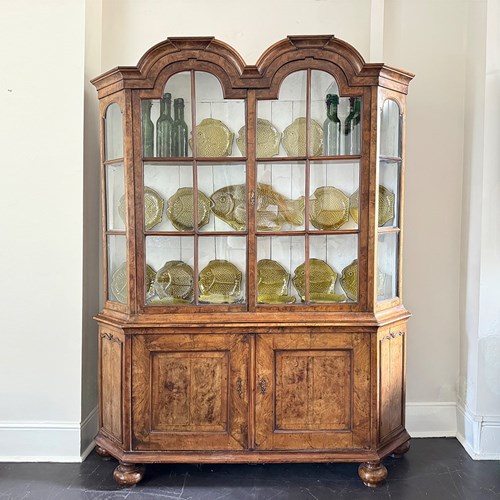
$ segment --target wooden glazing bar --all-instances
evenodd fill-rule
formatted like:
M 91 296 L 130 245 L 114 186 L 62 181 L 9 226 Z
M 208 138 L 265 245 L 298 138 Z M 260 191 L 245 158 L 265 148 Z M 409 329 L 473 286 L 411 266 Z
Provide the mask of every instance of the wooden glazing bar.
M 192 170 L 193 178 L 193 230 L 194 234 L 193 251 L 193 270 L 194 278 L 193 282 L 194 294 L 194 304 L 198 306 L 198 222 L 198 190 L 196 153 L 197 149 L 195 129 L 196 125 L 196 100 L 195 77 L 195 71 L 191 70 L 191 103 L 192 137 L 192 141 L 191 145 L 193 156 Z
M 402 158 L 398 157 L 386 156 L 379 156 L 379 161 L 386 162 L 402 162 Z
M 192 231 L 146 231 L 145 234 L 147 236 L 194 236 L 196 232 Z M 246 231 L 199 231 L 197 234 L 200 236 L 245 236 L 249 233 Z
M 248 91 L 246 115 L 247 116 L 246 127 L 247 134 L 246 139 L 246 150 L 248 159 L 247 166 L 247 230 L 248 234 L 247 239 L 247 302 L 250 311 L 255 311 L 257 299 L 256 266 L 257 258 L 256 241 L 256 180 L 257 174 L 256 159 L 256 147 L 254 138 L 256 137 L 256 121 L 257 105 L 255 91 Z
M 340 161 L 338 162 L 355 161 L 361 159 L 361 155 L 339 155 L 337 156 L 310 156 L 312 157 L 300 156 L 293 157 L 285 156 L 280 156 L 265 158 L 258 158 L 255 160 L 259 163 L 289 162 L 304 161 L 308 159 L 311 161 L 324 162 L 326 161 L 331 162 Z
M 307 232 L 302 230 L 302 231 L 264 231 L 256 232 L 257 236 L 304 236 Z M 345 230 L 331 230 L 333 231 L 325 230 L 321 230 L 309 231 L 308 235 L 332 235 L 355 234 L 359 234 L 359 229 L 347 229 Z
M 311 102 L 311 70 L 309 67 L 307 70 L 306 97 L 306 153 L 305 192 L 305 212 L 304 216 L 305 236 L 305 253 L 305 303 L 309 305 L 309 299 L 310 285 L 309 281 L 310 275 L 309 256 L 310 252 L 309 243 L 309 209 L 310 175 L 310 162 L 309 158 L 310 150 L 310 126 Z
M 126 236 L 126 231 L 109 230 L 104 232 L 108 236 Z
M 147 157 L 143 158 L 143 162 L 150 164 L 176 164 L 181 163 L 190 164 L 195 157 L 193 156 L 186 157 Z M 233 157 L 196 157 L 197 162 L 202 163 L 217 163 L 224 164 L 233 163 L 235 164 L 240 163 L 244 163 L 247 161 L 247 157 L 231 156 Z M 194 147 L 194 138 L 192 143 Z
M 402 230 L 398 227 L 381 227 L 378 229 L 378 233 L 381 234 L 394 233 L 398 233 Z
M 103 161 L 104 166 L 105 165 L 108 165 L 119 164 L 124 162 L 124 158 L 122 157 L 120 158 L 119 158 L 108 160 Z

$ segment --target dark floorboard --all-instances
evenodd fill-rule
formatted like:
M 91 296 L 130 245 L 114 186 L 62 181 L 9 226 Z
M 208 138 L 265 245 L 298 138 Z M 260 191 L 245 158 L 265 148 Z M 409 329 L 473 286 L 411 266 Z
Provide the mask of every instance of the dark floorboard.
M 26 499 L 45 500 L 108 499 L 149 500 L 161 499 L 238 500 L 254 499 L 263 500 L 334 500 L 381 499 L 404 500 L 422 499 L 435 500 L 462 499 L 469 500 L 500 499 L 500 461 L 473 461 L 456 439 L 412 439 L 410 451 L 401 459 L 388 458 L 384 462 L 389 471 L 388 479 L 380 488 L 372 489 L 364 486 L 357 476 L 357 464 L 286 464 L 244 465 L 148 465 L 143 481 L 133 488 L 118 488 L 112 478 L 112 472 L 117 464 L 115 460 L 104 461 L 93 452 L 83 464 L 18 463 L 0 463 L 0 499 L 17 500 Z

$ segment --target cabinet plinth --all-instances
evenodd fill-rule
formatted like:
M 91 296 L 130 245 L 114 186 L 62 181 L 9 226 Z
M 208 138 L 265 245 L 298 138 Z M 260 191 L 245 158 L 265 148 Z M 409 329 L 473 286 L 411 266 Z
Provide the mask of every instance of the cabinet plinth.
M 405 98 L 412 75 L 381 64 L 366 64 L 355 49 L 332 36 L 292 36 L 270 47 L 255 66 L 247 66 L 231 47 L 213 38 L 170 38 L 145 53 L 137 68 L 118 68 L 92 80 L 99 93 L 101 116 L 104 308 L 99 315 L 99 433 L 96 439 L 98 455 L 120 460 L 113 477 L 121 485 L 130 486 L 142 480 L 144 463 L 360 462 L 359 474 L 366 486 L 377 486 L 388 474 L 381 461 L 390 454 L 400 456 L 408 450 L 409 436 L 405 429 L 405 364 L 408 313 L 401 300 Z

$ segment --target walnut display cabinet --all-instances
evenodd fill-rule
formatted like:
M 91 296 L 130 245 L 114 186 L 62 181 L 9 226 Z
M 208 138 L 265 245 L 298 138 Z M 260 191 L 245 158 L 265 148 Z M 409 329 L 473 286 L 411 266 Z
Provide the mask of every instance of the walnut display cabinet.
M 359 475 L 367 486 L 379 485 L 388 474 L 381 461 L 388 455 L 402 456 L 409 448 L 409 436 L 405 429 L 405 364 L 407 311 L 402 304 L 401 294 L 405 110 L 405 99 L 412 74 L 380 64 L 367 64 L 354 48 L 331 35 L 319 36 L 290 36 L 269 48 L 254 66 L 247 66 L 233 48 L 211 37 L 170 38 L 149 50 L 135 67 L 118 67 L 93 80 L 100 99 L 105 309 L 98 315 L 100 428 L 96 441 L 98 453 L 120 461 L 113 475 L 119 484 L 132 485 L 141 480 L 146 463 L 360 462 Z

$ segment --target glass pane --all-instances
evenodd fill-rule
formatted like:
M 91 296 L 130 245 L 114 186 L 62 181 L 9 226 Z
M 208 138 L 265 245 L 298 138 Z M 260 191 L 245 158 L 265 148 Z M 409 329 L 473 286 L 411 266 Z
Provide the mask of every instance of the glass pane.
M 381 116 L 380 155 L 394 157 L 401 157 L 401 120 L 400 111 L 398 103 L 391 99 L 384 100 Z
M 128 304 L 128 276 L 126 264 L 126 237 L 122 235 L 107 235 L 107 262 L 108 284 L 108 300 Z
M 105 116 L 105 156 L 106 160 L 110 160 L 114 159 L 123 158 L 123 124 L 122 113 L 118 104 L 114 103 L 107 108 Z
M 379 198 L 378 223 L 379 227 L 398 227 L 399 203 L 400 169 L 401 163 L 398 161 L 381 161 L 379 167 Z
M 228 100 L 224 99 L 221 85 L 219 81 L 214 75 L 204 72 L 195 72 L 196 103 L 196 139 L 197 157 L 204 157 L 244 156 L 246 151 L 245 113 L 245 100 Z M 235 140 L 237 134 L 239 139 Z
M 326 230 L 330 231 L 340 229 L 358 229 L 358 213 L 359 161 L 348 162 L 316 161 L 310 163 L 310 205 L 309 209 L 311 230 Z
M 189 304 L 194 301 L 194 238 L 190 236 L 147 236 L 146 242 L 145 300 L 148 305 Z
M 200 303 L 215 304 L 241 303 L 245 301 L 246 293 L 246 236 L 200 236 L 198 240 L 198 262 L 199 276 L 198 283 Z
M 388 233 L 386 234 L 379 234 L 378 239 L 378 262 L 377 285 L 377 292 L 378 300 L 380 301 L 397 297 L 398 293 L 397 284 L 398 286 L 398 243 L 399 237 L 398 233 Z
M 278 100 L 258 101 L 257 114 L 258 118 L 257 129 L 257 157 L 286 156 L 306 156 L 306 134 L 305 130 L 306 120 L 306 95 L 307 71 L 298 71 L 287 76 L 282 83 Z M 281 135 L 281 144 L 277 148 L 277 140 Z
M 272 164 L 260 163 L 257 168 L 256 220 L 256 227 L 258 231 L 304 230 L 305 186 L 305 162 L 294 162 L 292 163 L 276 163 Z
M 145 230 L 164 231 L 192 231 L 194 226 L 193 181 L 193 169 L 191 164 L 181 164 L 171 165 L 146 163 L 144 167 L 145 207 Z M 198 208 L 198 224 L 207 224 L 210 216 L 210 202 L 206 195 L 200 195 L 201 199 Z
M 124 168 L 122 163 L 118 164 L 105 165 L 106 179 L 106 199 L 107 211 L 106 216 L 107 230 L 125 230 L 126 212 L 125 190 L 124 183 Z
M 358 302 L 358 234 L 348 234 L 346 235 L 316 235 L 310 237 L 310 302 L 315 303 Z
M 199 228 L 202 231 L 242 231 L 246 229 L 247 221 L 247 213 L 246 164 L 226 164 L 222 165 L 212 164 L 198 164 L 198 188 L 200 192 L 205 193 L 210 200 L 212 216 L 207 224 Z
M 326 72 L 313 70 L 311 74 L 310 111 L 311 122 L 309 155 L 314 156 L 359 155 L 361 142 L 361 99 L 352 97 L 340 97 L 337 83 L 332 75 Z
M 300 272 L 300 267 L 305 262 L 305 236 L 258 236 L 257 241 L 257 303 L 272 304 L 289 304 L 301 301 L 299 294 L 303 294 L 303 284 L 299 277 L 297 282 L 291 279 Z

